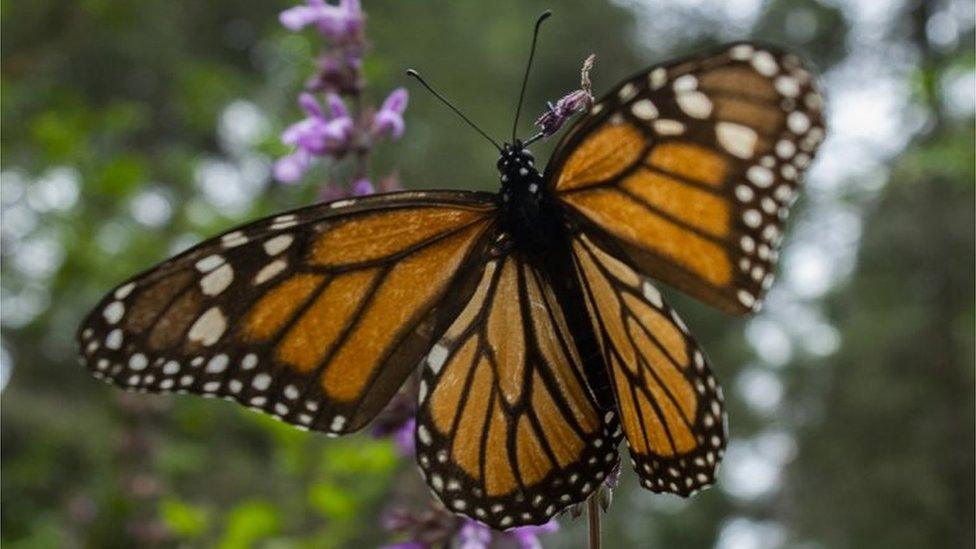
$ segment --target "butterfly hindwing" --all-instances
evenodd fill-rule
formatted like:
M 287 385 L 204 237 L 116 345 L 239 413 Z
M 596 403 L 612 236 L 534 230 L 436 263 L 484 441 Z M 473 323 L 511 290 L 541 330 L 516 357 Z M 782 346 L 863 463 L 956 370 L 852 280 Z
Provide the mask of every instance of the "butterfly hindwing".
M 664 301 L 660 293 L 648 280 L 614 257 L 584 234 L 573 238 L 573 253 L 587 308 L 609 372 L 622 426 L 629 445 L 633 465 L 643 486 L 656 492 L 666 492 L 687 496 L 713 483 L 726 443 L 725 415 L 722 394 L 704 355 L 674 311 Z
M 621 249 L 642 271 L 728 312 L 739 314 L 758 308 L 772 280 L 785 219 L 796 196 L 798 182 L 824 136 L 821 97 L 810 74 L 796 56 L 768 47 L 739 42 L 707 56 L 686 59 L 653 68 L 627 80 L 595 104 L 561 142 L 546 173 L 550 186 L 578 221 L 615 239 Z
M 416 435 L 418 460 L 430 487 L 446 507 L 497 528 L 543 523 L 568 506 L 586 500 L 618 462 L 614 431 L 618 428 L 614 414 L 600 412 L 583 376 L 580 358 L 562 311 L 543 273 L 513 252 L 487 262 L 478 287 L 458 317 L 431 352 L 422 371 Z
M 432 344 L 435 334 L 458 309 L 466 297 L 450 290 L 460 273 L 479 263 L 484 237 L 495 218 L 492 195 L 460 192 L 403 192 L 322 204 L 252 223 L 205 242 L 127 282 L 105 297 L 84 322 L 78 334 L 83 358 L 94 375 L 127 389 L 151 392 L 184 392 L 227 398 L 274 415 L 297 426 L 338 434 L 359 429 L 385 405 Z

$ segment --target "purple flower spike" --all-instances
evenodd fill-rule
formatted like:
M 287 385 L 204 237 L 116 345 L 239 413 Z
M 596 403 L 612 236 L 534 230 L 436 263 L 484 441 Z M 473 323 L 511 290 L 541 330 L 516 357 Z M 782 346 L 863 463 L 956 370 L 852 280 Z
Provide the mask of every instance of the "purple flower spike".
M 551 533 L 559 530 L 559 524 L 555 520 L 551 520 L 544 524 L 536 526 L 525 526 L 514 529 L 507 533 L 514 537 L 516 542 L 521 549 L 542 549 L 542 545 L 538 539 L 539 534 Z
M 375 115 L 373 121 L 373 132 L 378 135 L 384 133 L 388 133 L 392 139 L 397 139 L 402 136 L 405 127 L 402 115 L 407 106 L 408 100 L 408 92 L 403 88 L 396 88 L 385 100 L 381 108 Z
M 279 19 L 283 26 L 293 31 L 297 31 L 314 24 L 321 34 L 337 42 L 344 42 L 357 40 L 362 33 L 364 17 L 358 0 L 340 0 L 339 5 L 331 5 L 322 0 L 307 0 L 306 5 L 289 8 L 280 14 Z

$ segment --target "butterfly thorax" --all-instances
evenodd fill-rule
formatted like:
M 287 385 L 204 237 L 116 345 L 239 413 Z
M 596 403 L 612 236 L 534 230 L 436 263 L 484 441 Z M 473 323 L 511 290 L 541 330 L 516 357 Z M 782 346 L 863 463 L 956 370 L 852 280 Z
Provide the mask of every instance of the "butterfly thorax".
M 500 191 L 502 228 L 511 235 L 517 247 L 529 253 L 540 253 L 557 238 L 562 226 L 558 217 L 558 210 L 554 208 L 542 176 L 534 166 L 534 157 L 517 139 L 513 145 L 506 144 L 497 165 L 502 186 Z

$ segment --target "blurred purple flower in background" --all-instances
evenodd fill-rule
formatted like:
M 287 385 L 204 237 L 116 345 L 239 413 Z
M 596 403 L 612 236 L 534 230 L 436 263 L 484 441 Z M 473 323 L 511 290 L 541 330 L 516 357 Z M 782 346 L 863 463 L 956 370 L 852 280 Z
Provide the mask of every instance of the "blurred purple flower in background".
M 329 44 L 319 57 L 317 64 L 318 72 L 306 83 L 306 91 L 299 96 L 299 104 L 306 114 L 305 118 L 289 126 L 281 135 L 282 142 L 293 150 L 276 161 L 273 172 L 276 180 L 286 183 L 298 182 L 319 159 L 327 160 L 330 167 L 350 155 L 355 157 L 353 175 L 346 183 L 330 179 L 320 192 L 322 199 L 336 199 L 350 194 L 358 196 L 374 193 L 375 189 L 369 177 L 369 157 L 377 139 L 385 135 L 395 140 L 403 135 L 405 128 L 403 116 L 408 100 L 408 92 L 401 87 L 393 91 L 378 110 L 364 103 L 362 95 L 365 83 L 362 72 L 362 61 L 367 49 L 364 30 L 365 17 L 358 0 L 340 0 L 338 4 L 330 4 L 323 0 L 307 0 L 305 4 L 289 8 L 280 14 L 280 23 L 294 32 L 313 26 Z M 381 186 L 385 191 L 399 188 L 399 184 Z M 325 108 L 315 95 L 324 93 Z M 338 187 L 342 192 L 333 192 L 332 187 Z M 392 180 L 390 175 L 383 182 Z
M 374 134 L 378 135 L 386 133 L 390 135 L 392 139 L 397 139 L 402 136 L 404 129 L 404 122 L 402 115 L 406 108 L 408 100 L 408 92 L 403 88 L 396 88 L 385 100 L 380 110 L 376 114 L 373 119 L 372 129 Z
M 464 524 L 459 531 L 456 538 L 461 549 L 486 549 L 490 547 L 493 541 L 503 542 L 505 547 L 513 545 L 523 549 L 541 549 L 542 545 L 538 538 L 539 535 L 554 532 L 559 529 L 559 524 L 554 520 L 538 526 L 525 526 L 516 528 L 503 532 L 498 532 L 476 521 L 469 519 L 462 519 Z
M 526 526 L 513 529 L 505 534 L 515 538 L 516 541 L 521 549 L 541 549 L 542 545 L 538 538 L 539 534 L 545 534 L 555 532 L 559 530 L 559 524 L 554 519 L 544 524 L 536 526 Z
M 306 6 L 296 6 L 281 13 L 279 18 L 282 25 L 293 31 L 298 31 L 309 25 L 314 25 L 322 35 L 336 42 L 346 42 L 358 40 L 363 30 L 364 17 L 359 0 L 340 0 L 339 5 L 331 5 L 322 0 L 307 0 Z
M 486 549 L 491 541 L 492 537 L 492 530 L 486 526 L 473 520 L 466 519 L 457 536 L 460 549 Z
M 329 155 L 338 158 L 344 155 L 349 149 L 354 132 L 354 123 L 340 96 L 331 93 L 326 96 L 329 113 L 324 112 L 314 95 L 309 93 L 302 93 L 299 98 L 299 104 L 308 116 L 304 119 L 289 126 L 281 136 L 283 142 L 296 148 L 293 153 L 282 158 L 275 164 L 274 174 L 279 181 L 290 183 L 296 182 L 310 166 L 312 157 Z

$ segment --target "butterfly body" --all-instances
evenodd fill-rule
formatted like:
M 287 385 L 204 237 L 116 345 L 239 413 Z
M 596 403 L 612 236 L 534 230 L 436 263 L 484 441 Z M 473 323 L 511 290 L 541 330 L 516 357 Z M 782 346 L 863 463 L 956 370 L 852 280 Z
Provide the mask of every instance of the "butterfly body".
M 511 236 L 514 245 L 524 253 L 539 255 L 554 243 L 563 239 L 564 225 L 558 205 L 554 202 L 541 174 L 534 165 L 534 156 L 517 140 L 512 144 L 504 144 L 497 165 L 500 175 L 501 187 L 499 192 L 501 203 L 499 215 L 500 229 Z
M 302 428 L 337 436 L 363 429 L 412 375 L 417 379 L 416 460 L 433 493 L 449 509 L 498 528 L 543 523 L 562 510 L 591 496 L 619 463 L 618 442 L 625 437 L 640 484 L 651 491 L 689 496 L 712 484 L 727 441 L 723 395 L 705 354 L 656 286 L 660 280 L 720 310 L 739 315 L 757 310 L 771 284 L 784 224 L 800 180 L 824 137 L 821 96 L 798 57 L 765 45 L 736 42 L 716 51 L 647 68 L 611 89 L 567 132 L 541 175 L 525 145 L 517 140 L 500 151 L 501 192 L 407 191 L 319 204 L 257 221 L 221 234 L 127 281 L 103 298 L 77 332 L 82 358 L 94 376 L 130 390 L 161 393 L 182 392 L 227 398 Z

